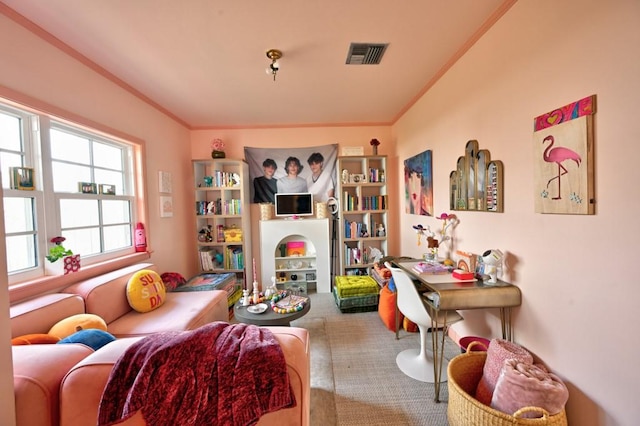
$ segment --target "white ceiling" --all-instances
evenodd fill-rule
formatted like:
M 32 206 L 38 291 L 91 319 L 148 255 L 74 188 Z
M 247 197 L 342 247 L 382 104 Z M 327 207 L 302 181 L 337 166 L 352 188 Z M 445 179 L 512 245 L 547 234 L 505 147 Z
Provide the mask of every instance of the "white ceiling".
M 366 124 L 389 124 L 394 122 L 443 71 L 513 4 L 515 0 L 286 0 L 0 0 L 5 4 L 130 86 L 158 107 L 191 128 Z M 367 43 L 390 43 L 379 65 L 345 65 L 350 42 Z M 275 82 L 265 71 L 269 63 L 266 52 L 270 48 L 282 49 L 281 69 Z

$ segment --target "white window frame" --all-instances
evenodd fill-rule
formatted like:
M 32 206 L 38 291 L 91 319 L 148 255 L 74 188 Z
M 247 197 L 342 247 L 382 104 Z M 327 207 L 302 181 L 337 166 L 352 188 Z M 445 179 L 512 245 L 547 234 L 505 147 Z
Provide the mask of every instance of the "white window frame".
M 33 167 L 36 189 L 32 191 L 25 191 L 3 188 L 3 197 L 34 198 L 36 243 L 35 253 L 37 266 L 12 273 L 8 276 L 9 286 L 45 276 L 44 259 L 50 247 L 49 238 L 62 234 L 59 207 L 61 199 L 74 199 L 121 200 L 129 202 L 131 246 L 125 248 L 104 252 L 103 238 L 105 226 L 100 217 L 100 253 L 84 257 L 81 252 L 83 266 L 105 261 L 117 259 L 135 252 L 134 239 L 134 228 L 139 219 L 139 205 L 136 200 L 136 194 L 142 191 L 136 187 L 141 181 L 135 177 L 136 160 L 139 144 L 86 126 L 80 125 L 25 107 L 6 102 L 0 97 L 0 113 L 14 115 L 22 119 L 22 133 L 24 156 L 24 167 Z M 53 128 L 69 132 L 98 142 L 126 148 L 123 160 L 124 194 L 115 195 L 67 193 L 53 193 L 52 162 L 50 149 L 49 130 Z M 9 177 L 3 177 L 3 185 Z

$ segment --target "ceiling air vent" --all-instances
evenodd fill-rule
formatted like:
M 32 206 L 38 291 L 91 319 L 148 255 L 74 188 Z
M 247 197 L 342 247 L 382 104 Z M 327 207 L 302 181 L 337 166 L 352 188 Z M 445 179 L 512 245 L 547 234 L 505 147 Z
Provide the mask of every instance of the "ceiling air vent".
M 379 64 L 388 45 L 388 43 L 384 44 L 358 43 L 351 43 L 346 61 L 346 64 L 358 65 L 375 64 Z

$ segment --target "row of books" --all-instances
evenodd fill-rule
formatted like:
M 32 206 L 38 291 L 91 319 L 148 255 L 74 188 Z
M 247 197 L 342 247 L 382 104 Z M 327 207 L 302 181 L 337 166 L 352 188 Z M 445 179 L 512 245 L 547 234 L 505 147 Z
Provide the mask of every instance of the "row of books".
M 369 249 L 367 248 L 361 249 L 357 247 L 351 247 L 346 244 L 344 246 L 344 254 L 345 266 L 349 266 L 361 264 L 368 264 L 370 257 Z
M 376 183 L 381 182 L 385 182 L 385 175 L 384 170 L 373 168 L 369 168 L 368 181 L 369 182 Z
M 225 248 L 225 256 L 221 258 L 220 254 L 215 250 L 203 250 L 199 252 L 201 265 L 201 269 L 205 271 L 211 271 L 219 269 L 232 269 L 243 270 L 245 262 L 242 247 L 238 246 L 232 246 Z
M 348 239 L 355 238 L 359 238 L 374 237 L 379 236 L 381 237 L 385 235 L 378 235 L 377 231 L 379 223 L 372 218 L 369 226 L 362 222 L 360 222 L 345 220 L 344 227 L 344 238 Z
M 223 200 L 218 199 L 215 201 L 196 201 L 196 215 L 203 215 L 210 214 L 219 215 L 242 215 L 242 204 L 240 199 Z
M 348 211 L 377 210 L 385 210 L 387 207 L 387 195 L 359 196 L 353 195 L 346 191 L 343 193 L 343 210 Z
M 226 172 L 218 170 L 214 170 L 212 177 L 212 186 L 217 187 L 236 187 L 240 185 L 240 175 L 235 172 Z

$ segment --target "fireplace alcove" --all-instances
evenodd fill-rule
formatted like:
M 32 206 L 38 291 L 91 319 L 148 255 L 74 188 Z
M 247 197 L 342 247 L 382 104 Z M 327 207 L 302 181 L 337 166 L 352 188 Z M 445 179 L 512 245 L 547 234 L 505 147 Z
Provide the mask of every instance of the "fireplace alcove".
M 261 284 L 263 289 L 270 285 L 272 277 L 277 276 L 278 271 L 276 265 L 279 254 L 279 245 L 294 238 L 305 242 L 305 248 L 310 252 L 306 254 L 316 258 L 312 261 L 315 265 L 316 285 L 316 293 L 331 293 L 330 270 L 330 249 L 329 218 L 306 218 L 304 219 L 280 219 L 260 221 Z M 315 250 L 314 254 L 310 253 L 311 250 Z M 305 260 L 303 256 L 300 260 Z

